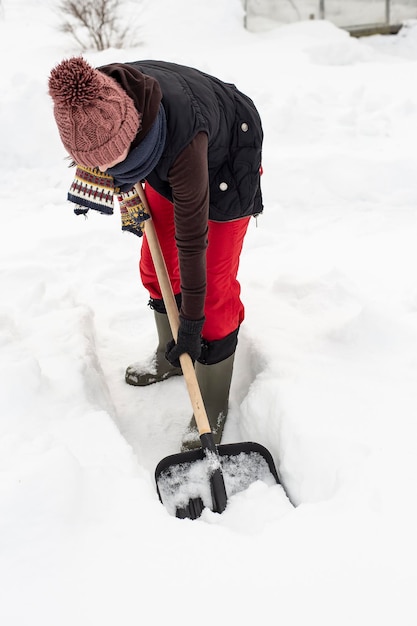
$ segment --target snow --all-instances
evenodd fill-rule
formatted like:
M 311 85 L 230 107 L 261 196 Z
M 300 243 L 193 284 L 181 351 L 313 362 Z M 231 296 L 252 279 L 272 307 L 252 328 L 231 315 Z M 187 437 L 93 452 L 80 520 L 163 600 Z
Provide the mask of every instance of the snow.
M 305 21 L 257 33 L 244 31 L 240 0 L 177 0 L 128 5 L 139 21 L 143 43 L 136 49 L 85 54 L 93 64 L 153 57 L 193 65 L 234 83 L 254 99 L 264 121 L 264 215 L 251 222 L 241 260 L 240 277 L 247 317 L 241 331 L 224 442 L 256 441 L 271 451 L 291 503 L 279 486 L 259 481 L 232 497 L 223 515 L 206 510 L 198 521 L 175 519 L 158 500 L 153 474 L 158 461 L 176 452 L 191 410 L 181 377 L 142 390 L 124 384 L 124 370 L 130 362 L 149 359 L 155 344 L 152 316 L 137 271 L 140 240 L 120 230 L 119 217 L 75 217 L 65 197 L 73 176 L 55 126 L 46 82 L 50 69 L 63 58 L 79 52 L 56 30 L 57 16 L 52 1 L 4 0 L 0 29 L 2 76 L 0 132 L 1 185 L 0 272 L 0 623 L 9 626 L 75 626 L 150 623 L 248 624 L 274 622 L 287 626 L 396 624 L 416 626 L 416 539 L 417 285 L 416 145 L 417 135 L 417 25 L 411 21 L 397 36 L 354 39 L 329 22 Z

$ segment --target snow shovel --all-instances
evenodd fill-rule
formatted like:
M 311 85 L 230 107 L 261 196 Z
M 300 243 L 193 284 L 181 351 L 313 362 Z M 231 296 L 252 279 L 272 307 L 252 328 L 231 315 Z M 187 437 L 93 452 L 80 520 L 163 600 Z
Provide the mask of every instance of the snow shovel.
M 195 418 L 201 442 L 201 448 L 171 455 L 161 460 L 155 471 L 155 478 L 159 497 L 170 513 L 180 518 L 198 519 L 206 506 L 216 513 L 222 513 L 227 505 L 228 497 L 247 488 L 251 483 L 260 480 L 272 485 L 280 482 L 271 454 L 266 448 L 259 444 L 251 442 L 215 445 L 211 429 L 199 387 L 191 357 L 185 352 L 179 358 Z M 174 339 L 178 339 L 179 315 L 165 263 L 152 220 L 147 218 L 144 227 L 148 243 Z M 146 213 L 151 216 L 150 211 L 142 185 L 138 183 L 135 187 L 142 202 Z

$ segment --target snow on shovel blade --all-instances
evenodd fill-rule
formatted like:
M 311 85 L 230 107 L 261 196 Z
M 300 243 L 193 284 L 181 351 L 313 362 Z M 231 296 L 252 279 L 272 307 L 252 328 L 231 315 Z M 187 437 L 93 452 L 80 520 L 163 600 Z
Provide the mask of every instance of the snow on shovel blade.
M 158 494 L 161 501 L 171 515 L 195 519 L 201 515 L 203 508 L 213 509 L 211 487 L 210 483 L 212 470 L 210 460 L 205 454 L 203 447 L 186 452 L 175 454 L 162 459 L 155 470 L 155 476 Z M 216 446 L 228 499 L 240 491 L 246 490 L 253 482 L 260 480 L 270 485 L 281 484 L 271 454 L 267 449 L 259 444 L 251 442 L 218 445 Z

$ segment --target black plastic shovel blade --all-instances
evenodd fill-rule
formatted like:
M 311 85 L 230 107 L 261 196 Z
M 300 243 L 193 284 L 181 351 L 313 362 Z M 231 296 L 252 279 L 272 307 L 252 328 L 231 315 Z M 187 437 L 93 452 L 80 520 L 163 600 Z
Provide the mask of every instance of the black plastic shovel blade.
M 205 507 L 220 513 L 225 509 L 228 498 L 237 493 L 246 489 L 255 481 L 261 480 L 271 485 L 276 483 L 280 484 L 279 476 L 270 452 L 262 445 L 250 442 L 216 445 L 216 458 L 220 465 L 213 473 L 213 460 L 203 447 L 193 450 L 168 456 L 160 461 L 155 471 L 155 476 L 158 494 L 161 501 L 172 515 L 182 518 L 198 519 Z M 215 483 L 220 480 L 226 493 L 224 502 L 222 501 L 221 488 Z M 220 505 L 215 499 L 220 488 Z

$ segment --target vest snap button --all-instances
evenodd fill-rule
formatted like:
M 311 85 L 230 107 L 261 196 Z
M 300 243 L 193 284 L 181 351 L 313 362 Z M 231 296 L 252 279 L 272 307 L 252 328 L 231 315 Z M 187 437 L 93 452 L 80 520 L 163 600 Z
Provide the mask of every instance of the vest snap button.
M 247 132 L 249 128 L 248 124 L 245 122 L 244 121 L 241 125 L 241 129 L 243 132 Z
M 219 185 L 220 190 L 222 191 L 226 191 L 228 188 L 228 184 L 225 182 L 221 182 Z

